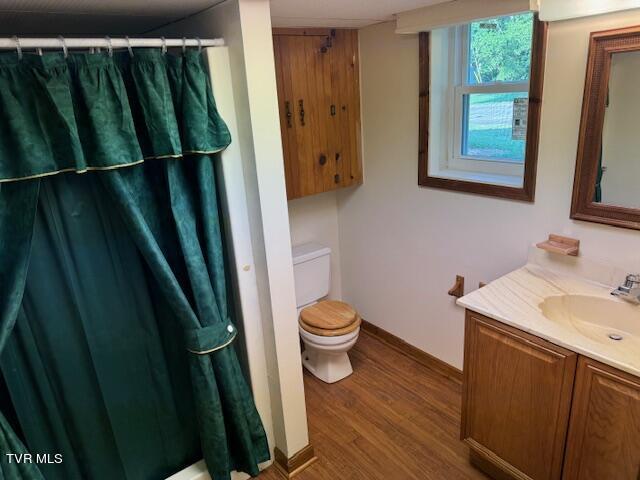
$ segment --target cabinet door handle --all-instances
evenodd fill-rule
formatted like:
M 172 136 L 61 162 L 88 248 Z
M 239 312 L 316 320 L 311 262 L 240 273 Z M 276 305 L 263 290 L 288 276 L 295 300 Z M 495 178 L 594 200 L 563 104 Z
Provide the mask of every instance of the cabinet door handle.
M 287 127 L 290 128 L 292 127 L 292 115 L 289 101 L 286 101 L 285 103 L 285 107 L 286 117 Z
M 302 99 L 300 99 L 298 103 L 299 105 L 300 124 L 303 126 L 305 125 L 305 116 L 304 103 Z
M 334 36 L 335 38 L 335 30 L 333 30 L 331 36 L 327 36 L 325 40 L 325 44 L 320 48 L 320 52 L 324 54 L 328 51 L 328 49 L 332 47 L 332 40 Z
M 335 104 L 332 104 L 330 107 L 330 112 L 331 116 L 335 116 L 336 114 L 336 108 Z
M 323 166 L 324 165 L 327 163 L 327 159 L 326 155 L 322 154 L 321 154 L 319 158 L 319 164 Z

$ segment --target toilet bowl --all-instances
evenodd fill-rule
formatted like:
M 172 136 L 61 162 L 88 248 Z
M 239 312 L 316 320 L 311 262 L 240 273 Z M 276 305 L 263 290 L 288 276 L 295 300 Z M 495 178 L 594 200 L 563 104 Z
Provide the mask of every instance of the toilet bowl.
M 354 346 L 359 335 L 361 320 L 356 311 L 346 303 L 324 299 L 328 296 L 330 288 L 330 261 L 331 251 L 328 247 L 315 243 L 307 243 L 292 247 L 292 251 L 296 298 L 298 310 L 300 336 L 304 345 L 304 351 L 302 357 L 304 367 L 319 379 L 327 383 L 334 383 L 350 375 L 353 371 L 347 352 Z
M 324 300 L 302 309 L 299 318 L 299 332 L 305 348 L 302 354 L 302 360 L 304 367 L 315 376 L 326 383 L 334 383 L 350 375 L 353 371 L 347 352 L 356 344 L 359 335 L 361 320 L 356 311 L 346 303 L 337 301 Z

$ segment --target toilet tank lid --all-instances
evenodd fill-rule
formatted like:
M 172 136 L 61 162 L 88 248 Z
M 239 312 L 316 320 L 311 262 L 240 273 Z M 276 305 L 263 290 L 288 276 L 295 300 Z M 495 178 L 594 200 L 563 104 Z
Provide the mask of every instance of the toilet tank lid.
M 293 264 L 296 265 L 325 255 L 329 255 L 331 252 L 330 248 L 317 243 L 308 243 L 299 245 L 293 247 L 292 250 Z

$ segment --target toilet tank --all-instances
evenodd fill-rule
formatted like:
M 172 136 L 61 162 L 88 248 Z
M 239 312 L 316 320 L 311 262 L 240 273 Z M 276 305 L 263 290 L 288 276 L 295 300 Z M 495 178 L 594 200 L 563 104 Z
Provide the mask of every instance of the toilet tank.
M 308 243 L 293 247 L 292 251 L 295 282 L 296 299 L 297 307 L 299 308 L 315 302 L 328 295 L 330 283 L 330 257 L 331 251 L 328 247 L 315 243 Z

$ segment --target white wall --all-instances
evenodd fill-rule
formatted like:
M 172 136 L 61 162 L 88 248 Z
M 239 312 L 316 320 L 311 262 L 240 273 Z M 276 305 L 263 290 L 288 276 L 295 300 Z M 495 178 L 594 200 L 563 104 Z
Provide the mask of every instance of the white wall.
M 395 23 L 385 23 L 361 29 L 360 38 L 363 138 L 363 156 L 368 178 L 362 187 L 338 193 L 339 226 L 343 297 L 357 308 L 364 318 L 458 368 L 462 367 L 463 345 L 463 312 L 446 293 L 453 284 L 456 273 L 465 275 L 468 293 L 481 281 L 489 281 L 525 263 L 528 246 L 554 232 L 580 238 L 582 254 L 621 265 L 640 260 L 640 232 L 569 220 L 569 216 L 589 33 L 593 31 L 640 24 L 640 13 L 627 12 L 550 24 L 542 113 L 542 120 L 535 205 L 531 204 L 426 188 L 417 187 L 418 129 L 418 41 L 416 35 L 395 35 Z
M 329 299 L 342 299 L 341 282 L 341 268 L 338 223 L 338 210 L 336 192 L 332 191 L 289 201 L 289 215 L 292 245 L 297 245 L 309 242 L 316 242 L 330 247 L 332 252 L 331 261 L 331 281 Z
M 252 138 L 255 158 L 255 169 L 262 230 L 256 243 L 264 246 L 264 269 L 269 285 L 263 284 L 263 313 L 267 326 L 272 332 L 268 340 L 274 346 L 269 366 L 271 385 L 276 445 L 289 459 L 309 444 L 296 303 L 283 160 L 269 4 L 268 0 L 238 0 L 240 13 Z

